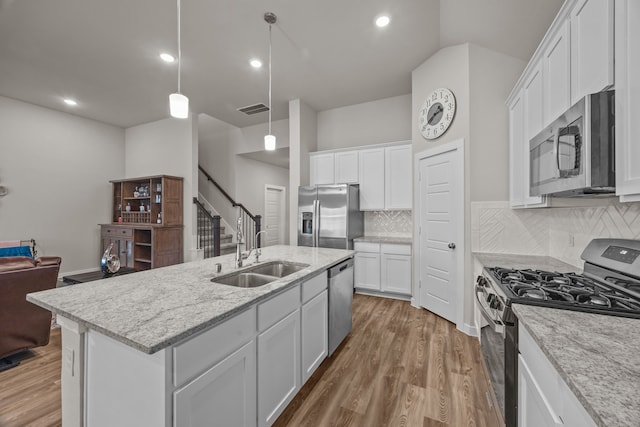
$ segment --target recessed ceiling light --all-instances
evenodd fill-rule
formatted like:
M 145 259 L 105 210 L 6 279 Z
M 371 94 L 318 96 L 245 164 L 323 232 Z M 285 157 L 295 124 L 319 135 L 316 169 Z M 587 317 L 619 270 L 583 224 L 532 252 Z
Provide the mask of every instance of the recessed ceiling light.
M 175 58 L 171 55 L 167 53 L 161 53 L 160 56 L 160 58 L 164 61 L 168 63 L 171 63 L 175 61 Z
M 260 60 L 256 59 L 252 59 L 251 61 L 250 59 L 250 65 L 254 68 L 260 68 L 262 66 L 262 62 Z
M 66 98 L 62 101 L 66 104 L 70 106 L 75 106 L 77 105 L 77 101 L 74 100 L 69 98 Z
M 378 17 L 377 17 L 375 21 L 375 23 L 379 28 L 386 27 L 390 22 L 390 17 L 386 15 L 382 15 Z

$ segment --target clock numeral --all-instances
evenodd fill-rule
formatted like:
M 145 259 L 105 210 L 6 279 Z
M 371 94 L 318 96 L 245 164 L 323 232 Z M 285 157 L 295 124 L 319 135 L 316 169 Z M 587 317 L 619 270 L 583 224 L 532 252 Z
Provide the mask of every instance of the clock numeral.
M 435 100 L 433 101 L 437 100 L 437 93 L 434 93 L 432 96 L 432 100 Z
M 448 110 L 452 110 L 452 104 L 448 104 Z

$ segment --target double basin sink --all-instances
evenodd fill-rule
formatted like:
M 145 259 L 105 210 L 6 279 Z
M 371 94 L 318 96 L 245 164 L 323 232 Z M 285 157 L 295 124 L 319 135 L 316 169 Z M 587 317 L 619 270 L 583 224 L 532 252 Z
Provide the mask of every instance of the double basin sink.
M 219 276 L 210 280 L 213 282 L 243 288 L 253 288 L 265 285 L 281 278 L 299 271 L 310 266 L 309 264 L 297 263 L 285 261 L 268 261 L 231 273 Z

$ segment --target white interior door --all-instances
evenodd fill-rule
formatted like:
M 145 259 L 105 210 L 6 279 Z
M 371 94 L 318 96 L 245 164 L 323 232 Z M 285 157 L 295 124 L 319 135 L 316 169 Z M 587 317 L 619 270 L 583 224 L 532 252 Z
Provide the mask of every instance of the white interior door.
M 281 244 L 285 243 L 284 231 L 286 226 L 285 219 L 285 201 L 286 191 L 285 187 L 266 184 L 265 187 L 265 208 L 264 229 L 267 233 L 261 235 L 261 241 L 262 247 Z
M 419 222 L 418 233 L 419 248 L 418 259 L 418 272 L 420 292 L 420 305 L 445 319 L 460 325 L 462 320 L 458 317 L 462 312 L 458 297 L 463 291 L 462 282 L 463 250 L 463 216 L 464 208 L 463 165 L 464 159 L 462 154 L 463 146 L 461 141 L 456 143 L 448 144 L 418 157 L 418 200 L 419 204 L 418 215 Z

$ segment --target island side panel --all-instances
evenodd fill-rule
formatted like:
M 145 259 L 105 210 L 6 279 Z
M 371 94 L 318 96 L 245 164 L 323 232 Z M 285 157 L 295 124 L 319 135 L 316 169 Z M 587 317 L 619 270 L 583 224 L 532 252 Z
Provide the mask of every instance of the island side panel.
M 86 329 L 77 323 L 58 314 L 56 322 L 61 325 L 62 333 L 62 355 L 61 378 L 62 412 L 62 423 L 63 427 L 81 427 L 85 425 L 84 420 L 84 391 L 85 349 L 85 341 Z

